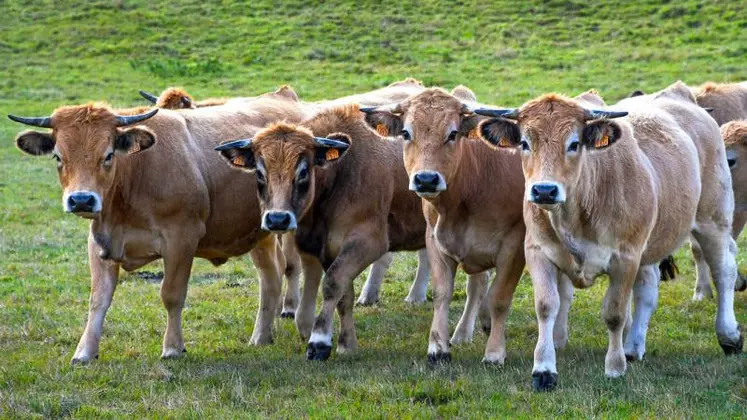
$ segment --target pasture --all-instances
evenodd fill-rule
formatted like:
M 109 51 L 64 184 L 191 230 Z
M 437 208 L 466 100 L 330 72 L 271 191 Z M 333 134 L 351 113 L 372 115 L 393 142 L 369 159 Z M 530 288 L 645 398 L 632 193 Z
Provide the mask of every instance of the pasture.
M 747 80 L 747 4 L 731 1 L 633 1 L 455 2 L 425 1 L 416 6 L 395 1 L 269 2 L 223 2 L 185 1 L 169 4 L 136 0 L 43 2 L 8 0 L 0 3 L 0 329 L 0 417 L 341 417 L 429 418 L 436 417 L 747 417 L 747 356 L 724 357 L 714 333 L 715 302 L 691 302 L 695 274 L 688 249 L 677 254 L 681 275 L 677 281 L 664 283 L 648 335 L 646 360 L 630 364 L 625 377 L 612 381 L 603 376 L 607 334 L 599 313 L 606 281 L 577 294 L 570 314 L 570 343 L 558 356 L 560 386 L 552 394 L 533 394 L 530 378 L 537 328 L 530 280 L 525 274 L 516 293 L 508 323 L 508 359 L 502 368 L 480 364 L 487 336 L 477 332 L 473 343 L 454 347 L 452 364 L 432 369 L 426 365 L 427 336 L 432 316 L 431 304 L 412 306 L 402 302 L 415 272 L 415 255 L 400 254 L 387 274 L 379 306 L 355 308 L 360 351 L 322 363 L 305 361 L 303 343 L 289 320 L 275 320 L 275 344 L 263 348 L 248 345 L 258 302 L 258 277 L 248 257 L 234 259 L 218 268 L 198 259 L 193 269 L 184 317 L 187 357 L 163 362 L 159 357 L 166 314 L 158 294 L 159 263 L 122 276 L 105 324 L 99 360 L 87 366 L 69 365 L 88 312 L 89 277 L 85 244 L 89 222 L 64 213 L 53 159 L 28 157 L 15 149 L 13 137 L 25 128 L 6 119 L 4 114 L 47 115 L 57 106 L 105 99 L 117 107 L 144 104 L 137 89 L 158 93 L 169 85 L 185 86 L 195 97 L 256 95 L 290 83 L 304 101 L 333 98 L 374 89 L 412 75 L 430 86 L 468 85 L 482 102 L 514 107 L 548 90 L 574 95 L 593 87 L 611 104 L 636 89 L 655 91 L 681 79 L 687 83 Z M 450 313 L 453 327 L 463 308 L 465 276 L 460 273 Z M 747 292 L 734 298 L 738 322 L 747 326 Z M 747 251 L 737 257 L 743 272 L 747 269 Z M 747 249 L 744 236 L 739 249 Z

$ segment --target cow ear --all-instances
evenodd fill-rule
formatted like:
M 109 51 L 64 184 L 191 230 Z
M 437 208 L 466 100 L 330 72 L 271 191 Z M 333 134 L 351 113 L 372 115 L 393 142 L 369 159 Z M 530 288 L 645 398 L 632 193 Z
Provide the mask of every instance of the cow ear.
M 622 136 L 622 131 L 619 125 L 615 122 L 605 119 L 593 121 L 585 125 L 582 136 L 582 144 L 589 149 L 598 150 L 606 148 L 615 143 Z
M 403 125 L 401 116 L 388 111 L 383 110 L 381 111 L 377 111 L 366 113 L 365 117 L 366 123 L 376 131 L 381 137 L 399 136 L 403 129 Z
M 114 149 L 115 153 L 129 155 L 137 153 L 147 149 L 154 145 L 156 141 L 156 135 L 149 129 L 142 126 L 133 127 L 119 130 L 114 142 Z
M 513 148 L 519 146 L 521 139 L 521 134 L 517 123 L 508 119 L 502 118 L 491 118 L 480 121 L 477 130 L 480 138 L 492 146 L 499 148 Z
M 459 128 L 459 132 L 462 136 L 466 137 L 471 140 L 480 140 L 479 127 L 480 122 L 486 118 L 476 114 L 471 114 L 469 115 L 464 115 L 462 118 L 461 124 Z
M 317 166 L 323 167 L 330 163 L 337 161 L 347 152 L 351 144 L 351 140 L 350 136 L 344 133 L 333 133 L 323 138 L 317 137 L 314 138 L 315 148 L 315 159 L 314 161 Z
M 257 166 L 255 155 L 253 151 L 252 140 L 237 140 L 224 143 L 216 147 L 215 150 L 219 151 L 222 157 L 227 160 L 231 166 L 250 172 L 255 171 Z
M 55 145 L 55 141 L 51 133 L 44 133 L 28 130 L 19 134 L 16 139 L 16 146 L 22 151 L 28 154 L 37 156 L 51 153 L 54 149 Z

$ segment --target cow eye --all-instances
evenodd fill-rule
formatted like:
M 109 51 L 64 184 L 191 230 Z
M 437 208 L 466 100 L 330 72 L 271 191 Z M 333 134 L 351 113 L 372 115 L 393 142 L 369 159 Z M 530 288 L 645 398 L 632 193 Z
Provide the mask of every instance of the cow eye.
M 106 155 L 104 160 L 103 163 L 105 165 L 109 165 L 112 163 L 114 154 L 115 153 L 111 152 Z
M 305 168 L 300 169 L 297 175 L 297 182 L 304 182 L 308 180 L 309 173 L 307 168 L 303 167 Z
M 568 146 L 567 151 L 570 152 L 577 152 L 579 148 L 579 142 L 577 141 L 572 141 Z
M 266 182 L 266 180 L 264 174 L 259 170 L 258 170 L 255 172 L 257 181 L 259 184 L 265 184 Z
M 407 142 L 411 140 L 411 138 L 410 133 L 406 130 L 402 130 L 402 131 L 400 134 L 405 142 Z
M 62 166 L 62 162 L 60 156 L 58 154 L 54 153 L 52 156 L 53 158 L 56 162 L 58 167 L 60 167 Z
M 530 150 L 530 146 L 529 143 L 525 140 L 522 140 L 520 144 L 522 151 L 527 152 L 531 151 Z
M 448 136 L 446 142 L 446 143 L 450 143 L 455 141 L 457 137 L 458 133 L 457 131 L 451 131 Z

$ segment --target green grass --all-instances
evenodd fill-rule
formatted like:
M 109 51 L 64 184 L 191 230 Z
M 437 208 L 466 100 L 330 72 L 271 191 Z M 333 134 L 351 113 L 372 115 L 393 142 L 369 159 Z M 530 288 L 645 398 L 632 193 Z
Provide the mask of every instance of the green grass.
M 480 365 L 486 337 L 478 333 L 474 343 L 455 348 L 452 366 L 431 370 L 425 366 L 426 338 L 432 312 L 429 305 L 412 307 L 402 302 L 416 267 L 413 255 L 400 255 L 387 277 L 380 307 L 355 309 L 361 351 L 349 357 L 334 356 L 328 363 L 308 363 L 292 323 L 277 320 L 275 345 L 259 348 L 248 346 L 258 297 L 258 278 L 248 258 L 236 259 L 217 269 L 202 260 L 195 265 L 184 318 L 188 355 L 184 360 L 164 362 L 158 359 L 165 317 L 155 284 L 124 274 L 107 318 L 99 362 L 83 368 L 68 364 L 85 323 L 89 285 L 85 246 L 87 222 L 62 214 L 53 160 L 24 156 L 13 147 L 13 135 L 24 128 L 1 119 L 0 130 L 0 417 L 196 417 L 200 416 L 355 417 L 709 417 L 747 417 L 747 365 L 745 356 L 725 358 L 716 342 L 713 324 L 715 303 L 689 301 L 695 274 L 684 250 L 679 256 L 684 278 L 662 286 L 660 305 L 650 328 L 646 361 L 632 364 L 623 380 L 606 380 L 603 371 L 607 334 L 599 314 L 604 284 L 578 293 L 571 314 L 571 343 L 558 359 L 562 385 L 555 394 L 533 395 L 529 384 L 536 330 L 530 283 L 525 277 L 516 295 L 508 329 L 509 357 L 503 369 Z M 57 105 L 105 99 L 118 106 L 138 105 L 137 89 L 157 92 L 169 85 L 185 85 L 196 97 L 258 94 L 289 82 L 305 100 L 332 98 L 376 88 L 408 76 L 449 88 L 461 83 L 473 88 L 482 102 L 515 106 L 547 90 L 574 94 L 595 87 L 612 103 L 635 89 L 656 90 L 680 79 L 688 83 L 747 80 L 747 5 L 733 1 L 644 1 L 446 2 L 426 1 L 417 6 L 389 0 L 358 4 L 354 1 L 253 3 L 184 1 L 171 5 L 146 1 L 5 1 L 0 3 L 0 113 L 49 114 Z M 456 321 L 464 302 L 464 276 L 460 274 L 451 316 Z M 739 322 L 747 326 L 747 294 L 738 294 L 735 304 Z M 744 270 L 746 251 L 738 256 Z

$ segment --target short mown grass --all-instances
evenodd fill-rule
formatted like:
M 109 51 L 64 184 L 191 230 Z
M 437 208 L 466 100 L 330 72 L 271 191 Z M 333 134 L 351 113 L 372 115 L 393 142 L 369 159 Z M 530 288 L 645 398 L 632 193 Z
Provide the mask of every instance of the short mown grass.
M 625 378 L 608 381 L 603 373 L 607 334 L 599 313 L 605 283 L 578 293 L 571 312 L 571 342 L 559 356 L 560 388 L 552 394 L 532 394 L 529 379 L 537 331 L 529 279 L 524 277 L 515 298 L 508 328 L 509 356 L 504 368 L 481 365 L 486 336 L 478 332 L 474 343 L 454 348 L 454 361 L 448 366 L 431 369 L 425 363 L 426 339 L 432 313 L 430 305 L 410 306 L 402 302 L 416 267 L 413 255 L 400 254 L 387 276 L 380 306 L 355 309 L 361 351 L 323 363 L 308 363 L 292 322 L 277 320 L 275 344 L 261 348 L 248 346 L 258 299 L 258 278 L 248 258 L 236 258 L 218 269 L 201 260 L 194 267 L 184 319 L 188 356 L 180 361 L 158 359 L 166 315 L 158 297 L 158 284 L 124 273 L 105 325 L 100 360 L 87 367 L 72 367 L 69 362 L 85 323 L 89 286 L 85 246 L 87 222 L 62 213 L 53 160 L 24 156 L 12 146 L 14 135 L 25 128 L 0 120 L 0 417 L 348 417 L 426 418 L 437 417 L 706 417 L 743 418 L 747 416 L 747 360 L 744 355 L 725 358 L 716 341 L 713 324 L 716 304 L 690 302 L 694 273 L 688 250 L 678 254 L 682 277 L 662 286 L 660 305 L 650 328 L 646 361 L 631 364 Z M 0 3 L 0 114 L 47 115 L 58 105 L 104 99 L 118 106 L 139 104 L 137 89 L 157 92 L 169 85 L 183 85 L 197 97 L 259 94 L 289 82 L 304 100 L 332 98 L 376 88 L 411 75 L 431 85 L 472 87 L 482 102 L 514 106 L 548 90 L 572 94 L 596 87 L 610 103 L 636 89 L 657 90 L 679 79 L 689 83 L 747 80 L 747 5 L 732 1 L 497 1 L 353 2 L 234 2 L 63 1 L 53 2 L 7 0 Z M 460 275 L 451 314 L 455 323 L 464 304 L 464 276 Z M 747 326 L 747 294 L 738 294 L 734 302 L 739 322 Z M 738 256 L 744 268 L 746 252 Z M 159 263 L 145 269 L 158 272 Z

